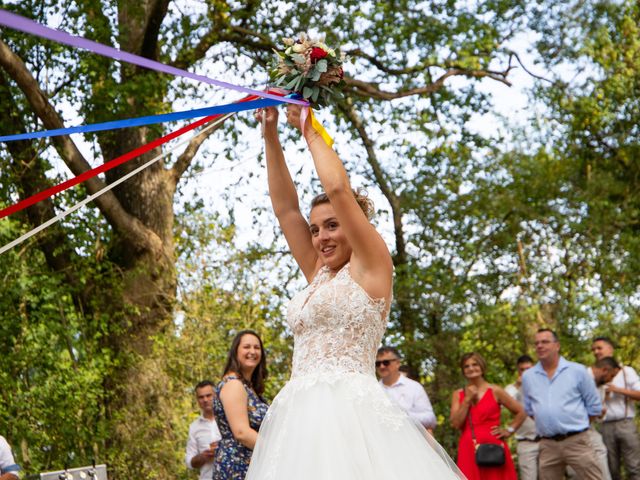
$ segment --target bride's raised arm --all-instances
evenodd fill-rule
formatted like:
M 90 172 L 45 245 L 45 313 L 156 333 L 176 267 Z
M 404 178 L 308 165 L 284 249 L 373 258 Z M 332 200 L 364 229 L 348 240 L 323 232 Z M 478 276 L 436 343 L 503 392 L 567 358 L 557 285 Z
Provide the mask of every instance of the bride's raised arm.
M 313 247 L 308 223 L 300 210 L 298 196 L 284 157 L 283 151 L 278 134 L 278 112 L 276 108 L 272 107 L 257 112 L 256 118 L 263 123 L 263 130 L 267 168 L 269 194 L 275 214 L 294 258 L 300 267 L 308 282 L 310 282 L 321 265 L 316 252 Z
M 303 134 L 312 156 L 318 176 L 333 208 L 340 226 L 343 230 L 352 249 L 351 262 L 351 274 L 354 279 L 373 298 L 388 298 L 391 290 L 393 265 L 386 243 L 369 220 L 356 200 L 346 171 L 342 162 L 336 153 L 313 128 L 309 119 L 306 123 Z M 288 105 L 287 117 L 290 124 L 299 128 L 301 107 L 297 105 Z

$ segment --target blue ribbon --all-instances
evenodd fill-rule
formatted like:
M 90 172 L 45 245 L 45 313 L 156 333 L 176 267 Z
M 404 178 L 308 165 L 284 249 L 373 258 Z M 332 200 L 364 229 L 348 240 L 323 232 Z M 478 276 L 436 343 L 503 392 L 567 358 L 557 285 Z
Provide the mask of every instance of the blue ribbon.
M 19 134 L 4 136 L 0 136 L 0 141 L 5 142 L 65 135 L 76 133 L 84 133 L 123 128 L 141 126 L 159 123 L 213 115 L 224 114 L 274 106 L 284 103 L 286 100 L 278 100 L 263 98 L 261 99 L 202 108 L 165 114 L 140 117 L 94 124 L 84 125 L 66 128 Z

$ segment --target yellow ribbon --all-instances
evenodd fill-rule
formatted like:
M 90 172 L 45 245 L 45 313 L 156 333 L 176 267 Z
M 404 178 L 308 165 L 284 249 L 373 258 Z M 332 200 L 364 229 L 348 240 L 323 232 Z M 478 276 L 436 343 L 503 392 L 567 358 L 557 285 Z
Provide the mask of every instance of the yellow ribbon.
M 313 109 L 309 108 L 309 116 L 311 120 L 311 124 L 314 129 L 319 133 L 325 142 L 329 147 L 332 147 L 334 142 L 330 135 L 328 133 L 320 122 L 316 118 L 313 113 Z

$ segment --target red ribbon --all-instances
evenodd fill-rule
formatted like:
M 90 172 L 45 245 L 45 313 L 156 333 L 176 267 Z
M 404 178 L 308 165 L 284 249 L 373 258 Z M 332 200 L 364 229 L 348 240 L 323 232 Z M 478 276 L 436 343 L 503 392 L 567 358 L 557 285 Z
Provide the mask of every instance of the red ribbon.
M 112 169 L 128 161 L 152 150 L 188 132 L 223 115 L 219 114 L 206 117 L 171 133 L 155 140 L 136 149 L 77 176 L 38 193 L 0 211 L 0 219 L 22 210 L 67 189 L 107 171 Z M 256 95 L 250 95 L 238 101 L 237 103 L 251 101 L 260 98 Z

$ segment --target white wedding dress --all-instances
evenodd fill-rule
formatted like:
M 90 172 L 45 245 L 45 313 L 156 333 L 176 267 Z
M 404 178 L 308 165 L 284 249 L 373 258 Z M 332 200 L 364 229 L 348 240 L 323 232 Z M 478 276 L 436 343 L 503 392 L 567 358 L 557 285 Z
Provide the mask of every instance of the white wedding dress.
M 384 299 L 374 300 L 351 278 L 349 263 L 332 278 L 328 268 L 323 267 L 308 287 L 293 298 L 288 309 L 288 321 L 293 331 L 295 344 L 291 379 L 275 398 L 262 424 L 246 480 L 378 480 L 459 479 L 464 477 L 444 451 L 422 427 L 417 425 L 387 397 L 375 377 L 374 364 L 376 353 L 386 327 L 388 309 Z

